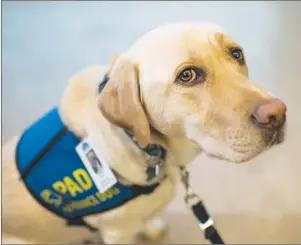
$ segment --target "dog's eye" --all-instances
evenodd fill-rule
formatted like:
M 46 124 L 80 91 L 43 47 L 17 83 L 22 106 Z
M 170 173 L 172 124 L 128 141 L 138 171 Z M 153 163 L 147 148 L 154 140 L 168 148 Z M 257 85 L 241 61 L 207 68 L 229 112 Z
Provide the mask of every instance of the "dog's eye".
M 231 50 L 231 54 L 233 58 L 237 60 L 240 64 L 244 64 L 245 62 L 243 53 L 241 49 L 235 48 Z
M 183 70 L 182 70 L 178 76 L 177 79 L 177 81 L 186 85 L 191 85 L 199 82 L 203 82 L 205 79 L 205 71 L 201 69 L 193 68 L 187 68 Z
M 184 82 L 190 82 L 196 79 L 196 72 L 192 69 L 188 68 L 190 69 L 186 69 L 180 73 L 179 78 Z

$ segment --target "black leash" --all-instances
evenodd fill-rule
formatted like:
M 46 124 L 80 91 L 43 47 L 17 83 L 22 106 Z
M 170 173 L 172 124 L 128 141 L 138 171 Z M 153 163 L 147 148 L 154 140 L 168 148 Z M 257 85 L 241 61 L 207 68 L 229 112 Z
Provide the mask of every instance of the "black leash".
M 200 227 L 204 232 L 204 237 L 208 240 L 213 244 L 224 244 L 224 241 L 223 241 L 215 227 L 213 226 L 214 222 L 213 221 L 208 214 L 201 200 L 199 202 L 192 206 L 191 208 L 195 216 L 199 221 L 200 223 Z
M 194 215 L 200 223 L 199 222 L 199 227 L 203 230 L 205 239 L 209 240 L 212 244 L 224 244 L 224 242 L 220 236 L 217 230 L 214 226 L 214 222 L 213 220 L 209 215 L 205 207 L 199 197 L 192 189 L 189 183 L 189 175 L 188 171 L 184 168 L 180 168 L 181 178 L 182 181 L 184 185 L 186 191 L 186 195 L 184 198 L 186 205 L 190 208 Z

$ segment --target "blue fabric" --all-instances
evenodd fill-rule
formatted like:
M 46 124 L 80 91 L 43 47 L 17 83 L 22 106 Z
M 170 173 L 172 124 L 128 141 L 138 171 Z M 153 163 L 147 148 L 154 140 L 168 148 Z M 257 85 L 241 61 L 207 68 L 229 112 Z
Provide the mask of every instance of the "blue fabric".
M 115 184 L 114 186 L 104 193 L 99 193 L 84 165 L 78 155 L 75 149 L 80 140 L 70 131 L 66 131 L 62 136 L 31 169 L 24 179 L 25 184 L 34 197 L 45 207 L 59 215 L 65 218 L 72 218 L 84 216 L 88 214 L 96 213 L 111 209 L 120 205 L 134 196 L 130 188 L 119 183 Z M 59 116 L 58 108 L 55 108 L 44 116 L 27 129 L 26 129 L 17 146 L 16 157 L 18 168 L 21 174 L 28 168 L 37 155 L 44 151 L 47 146 L 65 127 Z

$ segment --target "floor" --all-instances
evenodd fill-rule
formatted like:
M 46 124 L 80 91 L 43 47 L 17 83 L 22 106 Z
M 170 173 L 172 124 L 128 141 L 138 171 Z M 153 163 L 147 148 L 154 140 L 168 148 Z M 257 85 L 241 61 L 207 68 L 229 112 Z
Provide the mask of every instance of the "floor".
M 300 60 L 301 54 L 301 2 L 296 1 L 292 2 L 259 1 L 255 2 L 169 2 L 3 2 L 2 15 L 2 143 L 21 132 L 23 128 L 42 113 L 57 104 L 70 76 L 80 69 L 97 63 L 104 64 L 108 63 L 114 54 L 126 49 L 136 38 L 157 25 L 163 23 L 184 20 L 209 20 L 221 25 L 244 47 L 252 79 L 260 83 L 287 103 L 288 109 L 288 133 L 286 142 L 258 157 L 248 164 L 236 165 L 214 160 L 201 155 L 190 166 L 194 188 L 200 193 L 208 209 L 216 221 L 218 229 L 227 243 L 301 243 L 301 161 L 299 156 L 301 140 L 301 110 L 299 106 L 301 102 Z M 165 215 L 171 227 L 166 243 L 203 243 L 202 235 L 197 223 L 189 213 L 182 200 L 182 189 L 179 187 L 179 195 L 169 207 Z

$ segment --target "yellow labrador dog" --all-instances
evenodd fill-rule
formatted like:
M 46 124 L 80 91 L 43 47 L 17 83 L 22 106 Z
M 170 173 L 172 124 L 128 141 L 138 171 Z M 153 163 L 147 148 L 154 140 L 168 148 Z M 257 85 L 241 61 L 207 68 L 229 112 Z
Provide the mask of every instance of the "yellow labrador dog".
M 225 159 L 231 162 L 240 163 L 250 160 L 272 145 L 282 142 L 286 117 L 286 107 L 283 102 L 275 98 L 264 89 L 249 80 L 246 62 L 242 49 L 231 37 L 218 26 L 210 23 L 186 22 L 163 25 L 149 32 L 140 38 L 126 51 L 114 59 L 112 65 L 106 67 L 98 66 L 85 69 L 74 76 L 64 94 L 59 107 L 59 113 L 69 130 L 82 139 L 92 134 L 96 140 L 96 147 L 115 174 L 120 182 L 126 185 L 148 186 L 154 184 L 157 180 L 149 180 L 145 167 L 145 156 L 141 150 L 149 144 L 161 145 L 166 151 L 165 162 L 159 173 L 161 181 L 152 193 L 141 195 L 112 210 L 86 217 L 85 222 L 98 229 L 105 243 L 135 243 L 138 233 L 149 239 L 156 239 L 166 232 L 166 224 L 160 218 L 160 214 L 175 195 L 175 189 L 179 176 L 179 167 L 186 165 L 202 152 L 214 157 Z M 62 243 L 79 241 L 89 234 L 84 228 L 66 226 L 66 222 L 43 207 L 33 198 L 20 179 L 14 158 L 15 150 L 19 137 L 7 144 L 3 151 L 3 235 L 7 242 L 47 243 Z M 100 93 L 98 88 L 106 75 L 109 79 Z M 136 142 L 124 132 L 124 128 L 132 133 Z

